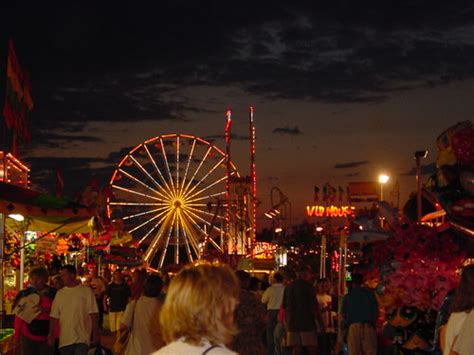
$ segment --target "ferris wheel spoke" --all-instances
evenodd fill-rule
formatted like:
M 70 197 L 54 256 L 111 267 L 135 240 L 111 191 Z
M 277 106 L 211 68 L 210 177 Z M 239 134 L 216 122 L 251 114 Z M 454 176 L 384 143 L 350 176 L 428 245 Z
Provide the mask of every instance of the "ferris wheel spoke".
M 156 162 L 156 161 L 151 154 L 147 146 L 144 144 L 143 146 L 145 149 L 149 158 L 158 174 L 159 175 L 161 180 L 168 190 L 169 191 L 171 190 L 164 177 Z M 161 188 L 166 192 L 169 197 L 171 197 L 171 195 L 160 185 Z
M 155 212 L 164 211 L 162 210 L 167 209 L 170 207 L 162 207 L 155 209 L 139 213 L 125 216 L 121 217 L 119 217 L 123 220 L 131 219 L 134 218 L 148 214 L 150 214 Z
M 166 255 L 173 229 L 173 227 L 175 223 L 176 215 L 176 211 L 173 215 L 173 219 L 169 228 L 167 237 L 164 248 L 163 249 L 160 257 L 159 264 L 159 269 L 161 269 L 163 265 L 164 261 Z
M 176 191 L 174 185 L 173 178 L 172 178 L 170 169 L 169 165 L 168 160 L 164 146 L 162 138 L 160 138 L 160 141 L 162 153 L 164 159 L 166 170 L 167 171 L 171 186 L 171 190 L 172 190 L 174 195 L 176 195 Z
M 163 215 L 171 210 L 171 208 L 161 212 L 149 219 L 139 225 L 128 231 L 128 233 L 132 233 L 142 227 L 146 225 L 156 219 Z M 160 222 L 159 222 L 151 229 L 153 230 Z M 139 243 L 140 245 L 140 242 Z
M 186 204 L 185 209 L 189 209 L 195 212 L 199 213 L 212 217 L 216 216 L 218 218 L 225 218 L 221 215 L 220 215 L 212 213 L 205 211 L 202 210 L 197 208 L 191 207 L 187 205 Z
M 132 160 L 143 173 L 152 181 L 155 185 L 163 190 L 167 196 L 171 198 L 171 195 L 164 189 L 162 187 L 151 175 L 143 166 L 143 165 L 138 162 L 131 154 L 130 157 Z
M 208 226 L 211 227 L 219 232 L 221 232 L 221 229 L 212 224 L 208 221 L 191 211 L 187 210 L 185 210 L 185 212 L 190 214 L 196 218 L 197 219 L 204 223 Z
M 181 229 L 185 246 L 186 253 L 189 261 L 191 264 L 193 261 L 192 253 L 191 252 L 189 242 L 186 233 L 184 225 L 184 222 L 180 214 L 179 217 L 179 226 Z
M 180 147 L 180 137 L 178 134 L 176 138 L 177 139 L 176 144 L 177 144 L 176 157 L 176 189 L 178 193 L 179 191 L 179 165 Z
M 120 168 L 119 171 L 130 179 L 134 181 L 151 191 L 165 199 L 169 198 L 168 197 L 164 195 L 147 184 L 143 182 L 131 174 Z
M 187 177 L 188 172 L 191 160 L 192 160 L 193 155 L 196 144 L 196 139 L 194 139 L 188 157 L 187 165 L 186 166 L 184 175 L 181 186 L 180 191 L 181 192 L 183 191 L 185 182 Z
M 210 232 L 209 234 L 201 228 L 194 218 L 191 215 L 187 214 L 191 212 L 187 211 L 184 211 L 188 216 L 194 226 L 202 233 L 205 238 L 209 238 L 209 240 L 213 240 L 212 239 L 210 236 Z M 222 252 L 222 248 L 214 242 L 213 246 L 214 245 L 220 252 Z M 198 219 L 209 225 L 210 225 L 210 223 L 195 215 L 197 218 Z
M 189 187 L 194 179 L 201 168 L 203 164 L 206 160 L 212 148 L 212 146 L 209 146 L 203 158 L 200 162 L 200 163 L 187 184 L 182 193 L 184 195 L 186 195 L 186 193 Z
M 216 249 L 222 252 L 222 248 L 215 242 L 213 238 L 209 236 L 206 240 L 206 241 L 211 243 Z
M 165 229 L 160 227 L 154 237 L 152 241 L 146 250 L 144 258 L 146 262 L 151 263 L 151 259 L 156 255 L 157 250 L 151 246 L 157 245 L 156 244 L 158 243 L 162 236 L 165 231 Z
M 192 231 L 192 227 L 188 225 L 188 222 L 187 218 L 183 213 L 181 216 L 182 225 L 184 233 L 184 234 L 187 238 L 185 239 L 188 239 L 193 250 L 197 257 L 199 258 L 199 248 L 198 244 L 199 244 L 195 237 L 193 232 Z M 192 224 L 192 222 L 189 222 L 190 223 Z
M 145 259 L 147 262 L 151 262 L 151 261 L 156 254 L 158 248 L 157 247 L 160 240 L 163 235 L 166 231 L 167 226 L 168 228 L 169 221 L 173 213 L 169 213 L 166 215 L 156 224 L 155 225 L 153 229 L 157 229 L 156 228 L 159 224 L 160 226 L 157 232 L 153 238 L 147 249 L 145 253 Z M 161 225 L 159 223 L 163 222 Z
M 174 252 L 175 250 L 174 256 L 175 264 L 179 264 L 179 241 L 180 243 L 179 234 L 179 209 L 176 210 L 176 215 L 174 228 L 175 234 L 175 247 Z
M 157 197 L 142 193 L 126 188 L 116 185 L 112 185 L 112 189 L 113 188 L 126 192 L 140 196 L 155 200 L 162 201 L 162 199 L 158 198 Z
M 186 192 L 185 196 L 187 196 L 189 195 L 211 174 L 224 162 L 225 158 L 222 158 L 218 163 L 214 165 L 212 169 L 210 169 L 208 173 L 195 184 L 190 190 Z
M 192 198 L 201 194 L 205 191 L 211 188 L 221 182 L 227 179 L 227 177 L 225 176 L 215 181 L 211 184 L 198 191 L 193 194 L 189 196 L 186 196 L 187 199 L 192 199 Z
M 113 202 L 109 202 L 109 205 L 116 206 L 160 206 L 169 205 L 169 203 L 158 203 L 160 202 L 155 203 L 151 203 L 133 202 L 117 202 L 111 201 Z
M 213 197 L 221 196 L 226 194 L 226 192 L 224 191 L 222 192 L 221 192 L 205 196 L 204 196 L 190 200 L 186 200 L 186 204 L 187 204 L 198 201 L 206 200 Z M 226 206 L 226 203 L 225 205 L 222 206 Z
M 211 227 L 220 233 L 221 231 L 221 229 L 217 227 L 212 225 L 209 221 L 207 221 L 203 218 L 199 216 L 193 212 L 184 210 L 184 213 L 186 213 L 190 219 L 196 222 L 195 218 L 210 227 Z M 199 229 L 204 233 L 202 234 L 206 235 L 209 233 L 206 233 L 200 226 Z M 209 234 L 211 233 L 210 231 Z

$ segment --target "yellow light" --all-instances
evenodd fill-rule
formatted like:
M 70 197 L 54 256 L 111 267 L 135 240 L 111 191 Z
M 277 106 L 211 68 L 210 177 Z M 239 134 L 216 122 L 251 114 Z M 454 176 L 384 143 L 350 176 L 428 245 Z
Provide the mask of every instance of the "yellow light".
M 8 217 L 14 219 L 16 221 L 20 222 L 24 221 L 24 216 L 20 214 L 9 214 Z
M 380 174 L 378 178 L 379 183 L 384 184 L 388 182 L 390 178 L 388 175 L 384 174 Z

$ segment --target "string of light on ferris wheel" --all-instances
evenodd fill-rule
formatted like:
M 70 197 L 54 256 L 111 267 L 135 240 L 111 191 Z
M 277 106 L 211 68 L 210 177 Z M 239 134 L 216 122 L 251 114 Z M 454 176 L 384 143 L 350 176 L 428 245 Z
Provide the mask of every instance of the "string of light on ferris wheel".
M 123 216 L 122 215 L 121 219 L 124 220 L 130 219 L 142 216 L 148 214 L 157 212 L 170 209 L 168 208 L 170 207 L 163 207 L 159 208 L 135 214 Z
M 162 251 L 159 262 L 159 268 L 161 269 L 163 265 L 164 261 L 167 251 L 171 237 L 173 229 L 174 228 L 169 228 L 168 233 L 166 240 L 165 245 Z M 171 225 L 172 226 L 174 225 L 176 218 L 178 212 L 175 212 L 179 210 L 175 210 L 175 211 L 173 214 L 173 219 Z
M 147 261 L 153 256 L 156 254 L 156 247 L 163 234 L 164 231 L 167 224 L 167 220 L 168 220 L 175 215 L 171 212 L 166 215 L 156 224 L 155 225 L 153 229 L 155 229 L 158 224 L 161 224 L 160 226 L 152 241 L 148 247 L 145 254 L 145 260 Z M 165 221 L 163 224 L 159 223 L 162 222 Z M 152 252 L 155 250 L 155 253 Z M 145 238 L 144 236 L 142 239 Z M 170 231 L 171 233 L 171 228 Z
M 214 228 L 216 230 L 220 233 L 221 231 L 221 229 L 216 226 L 213 225 L 208 221 L 199 216 L 193 212 L 186 209 L 182 210 L 189 215 L 187 216 L 192 219 L 192 218 L 190 215 L 194 216 L 196 218 L 210 227 Z M 206 234 L 208 233 L 204 232 L 205 235 L 208 235 Z
M 152 202 L 148 203 L 144 202 L 116 202 L 112 201 L 108 203 L 111 205 L 122 206 L 160 206 L 169 205 L 169 203 L 155 202 L 157 203 Z
M 168 193 L 168 191 L 172 191 L 171 190 L 166 181 L 154 158 L 152 156 L 146 144 L 143 144 L 143 146 L 149 158 L 156 170 L 160 177 L 162 181 L 165 185 L 168 190 L 167 192 L 160 184 L 160 187 Z
M 162 227 L 164 226 L 160 226 L 160 227 L 155 235 L 146 252 L 145 256 L 145 260 L 148 261 L 149 255 L 150 254 L 149 250 L 153 250 L 151 248 L 152 245 L 153 247 L 157 244 L 163 233 L 164 229 Z M 147 235 L 142 238 L 139 242 L 141 244 L 145 238 L 147 238 L 150 233 L 157 227 L 159 223 L 157 223 L 147 234 Z M 169 216 L 167 215 L 166 215 L 165 218 Z
M 170 180 L 171 185 L 171 189 L 173 192 L 176 197 L 176 191 L 174 185 L 173 178 L 172 178 L 170 169 L 167 157 L 164 146 L 162 138 L 160 136 L 160 144 L 164 160 L 167 173 Z
M 180 227 L 181 228 L 184 238 L 185 249 L 189 260 L 192 264 L 193 260 L 193 259 L 189 244 L 188 238 L 187 237 L 186 232 L 184 228 L 184 226 L 181 222 Z
M 187 238 L 185 238 L 186 241 L 189 236 L 189 240 L 191 243 L 191 245 L 196 255 L 199 255 L 198 250 L 198 242 L 195 240 L 194 235 L 191 230 L 190 226 L 188 226 L 188 222 L 184 216 L 180 215 L 181 226 L 184 233 L 183 235 Z
M 210 145 L 206 152 L 203 158 L 197 168 L 192 177 L 189 181 L 187 185 L 183 191 L 187 191 L 187 190 L 191 184 L 195 177 L 198 172 L 207 158 L 212 148 Z
M 184 191 L 184 186 L 187 176 L 191 160 L 194 153 L 194 151 L 196 144 L 196 139 L 194 139 L 193 142 L 188 158 L 188 160 L 185 171 L 183 181 L 182 179 L 181 189 L 179 190 Z
M 227 177 L 225 176 L 221 178 L 212 183 L 199 191 L 189 196 L 187 193 L 184 197 L 184 198 L 189 200 L 192 201 L 191 199 L 196 196 L 200 195 L 205 191 L 206 191 L 219 183 L 227 179 Z
M 139 213 L 131 215 L 129 215 L 121 217 L 122 220 L 126 220 L 129 219 L 134 218 L 148 214 L 165 210 L 169 210 L 170 209 L 169 206 L 167 207 L 162 207 L 155 209 Z
M 137 161 L 133 155 L 131 155 L 129 156 L 134 164 L 138 166 L 141 171 L 152 181 L 153 181 L 155 185 L 163 190 L 165 194 L 171 198 L 171 197 L 170 193 L 163 188 L 145 168 Z
M 191 207 L 188 204 L 187 206 L 186 204 L 185 209 L 189 209 L 195 212 L 197 212 L 213 217 L 215 216 L 219 218 L 224 218 L 224 216 L 217 214 L 216 215 L 212 213 L 205 211 L 202 210 L 197 208 Z
M 157 214 L 151 218 L 147 220 L 139 225 L 128 231 L 128 233 L 132 233 L 142 227 L 154 220 L 158 218 L 166 213 L 170 212 L 172 209 L 170 206 L 169 208 Z M 158 224 L 160 224 L 166 216 L 165 214 L 165 217 L 156 224 Z M 155 226 L 152 230 L 157 227 L 156 226 L 156 225 Z M 139 243 L 140 245 L 140 242 Z
M 226 194 L 225 190 L 224 192 L 215 193 L 207 196 L 197 198 L 190 200 L 186 200 L 186 204 L 189 204 L 190 202 L 194 202 L 203 200 L 214 197 L 221 196 L 225 194 Z
M 155 200 L 161 201 L 163 200 L 154 196 L 149 195 L 135 191 L 130 189 L 113 184 L 112 187 L 122 191 L 148 198 Z
M 199 186 L 207 177 L 211 174 L 222 164 L 225 159 L 225 157 L 224 157 L 216 164 L 210 169 L 208 173 L 199 180 L 190 190 L 186 190 L 182 192 L 183 197 L 185 198 Z
M 179 163 L 180 149 L 179 136 L 178 134 L 176 138 L 177 140 L 177 144 L 176 163 L 176 188 L 179 196 Z
M 152 187 L 145 183 L 140 180 L 131 174 L 120 168 L 119 171 L 120 172 L 124 175 L 153 192 L 158 195 L 165 199 L 169 198 L 162 194 L 158 191 L 152 188 Z
M 179 264 L 179 231 L 178 218 L 176 218 L 175 225 L 175 264 Z M 176 214 L 178 217 L 180 212 L 178 208 L 176 211 Z M 178 187 L 178 182 L 177 185 Z
M 189 211 L 183 211 L 187 216 L 190 220 L 193 225 L 206 237 L 208 236 L 208 233 L 202 229 L 199 225 L 194 219 L 194 218 L 189 215 Z M 211 238 L 209 238 L 209 240 L 213 245 L 215 248 L 222 252 L 222 248 Z M 207 224 L 211 225 L 209 223 L 198 216 L 195 216 L 199 219 Z M 218 228 L 214 226 L 212 227 L 216 228 L 220 233 L 222 231 Z

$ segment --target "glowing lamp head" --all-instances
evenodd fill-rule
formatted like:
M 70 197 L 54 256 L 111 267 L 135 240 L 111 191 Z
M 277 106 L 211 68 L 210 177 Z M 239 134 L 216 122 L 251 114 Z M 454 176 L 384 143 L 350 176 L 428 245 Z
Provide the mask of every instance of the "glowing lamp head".
M 273 219 L 273 215 L 269 214 L 271 213 L 265 212 L 264 214 L 267 218 L 272 219 Z
M 390 177 L 388 175 L 384 174 L 380 174 L 378 178 L 379 183 L 384 184 L 385 184 L 389 181 Z
M 322 232 L 323 231 L 323 227 L 319 226 L 316 227 L 316 232 Z

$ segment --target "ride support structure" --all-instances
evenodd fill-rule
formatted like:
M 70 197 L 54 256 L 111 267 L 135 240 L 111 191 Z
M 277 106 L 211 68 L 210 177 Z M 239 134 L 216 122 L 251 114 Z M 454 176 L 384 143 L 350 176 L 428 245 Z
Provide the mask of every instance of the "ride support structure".
M 227 164 L 228 169 L 226 191 L 226 222 L 227 248 L 228 254 L 243 255 L 247 255 L 252 253 L 256 238 L 256 209 L 257 205 L 256 165 L 255 161 L 256 145 L 256 139 L 254 121 L 254 108 L 249 106 L 249 117 L 248 121 L 249 125 L 250 161 L 250 175 L 241 177 L 236 175 L 230 177 L 231 147 L 231 111 L 227 110 L 226 119 L 225 136 Z

